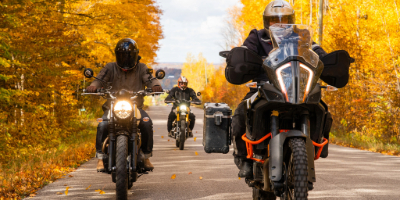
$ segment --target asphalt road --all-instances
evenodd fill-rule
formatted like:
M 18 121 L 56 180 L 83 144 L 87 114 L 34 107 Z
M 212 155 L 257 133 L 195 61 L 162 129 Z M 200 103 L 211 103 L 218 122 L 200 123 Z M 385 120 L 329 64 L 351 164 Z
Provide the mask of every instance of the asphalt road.
M 196 125 L 194 129 L 194 136 L 196 140 L 189 138 L 185 144 L 185 149 L 181 151 L 175 147 L 175 141 L 167 137 L 166 122 L 171 107 L 150 107 L 148 112 L 154 123 L 154 149 L 151 161 L 155 167 L 154 171 L 140 177 L 129 192 L 129 199 L 244 199 L 252 199 L 252 189 L 245 184 L 244 179 L 237 178 L 238 168 L 233 164 L 232 150 L 227 154 L 208 154 L 204 152 L 202 144 L 203 110 L 195 108 L 191 109 L 196 114 Z M 309 192 L 309 199 L 343 199 L 356 200 L 375 199 L 396 200 L 400 199 L 400 158 L 349 148 L 334 145 L 330 145 L 328 158 L 316 161 L 317 182 L 314 190 Z M 97 160 L 93 158 L 75 171 L 38 191 L 36 196 L 29 199 L 115 199 L 115 185 L 112 181 L 110 175 L 96 172 Z M 70 187 L 67 195 L 65 195 L 65 187 Z M 104 190 L 105 194 L 99 194 L 98 189 Z M 173 174 L 177 175 L 175 179 L 170 179 Z

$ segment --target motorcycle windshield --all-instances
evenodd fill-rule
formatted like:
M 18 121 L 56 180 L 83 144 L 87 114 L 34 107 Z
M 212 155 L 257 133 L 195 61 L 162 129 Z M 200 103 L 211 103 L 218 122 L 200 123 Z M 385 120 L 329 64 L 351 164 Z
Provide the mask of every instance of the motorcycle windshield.
M 295 103 L 304 103 L 310 91 L 315 85 L 323 68 L 318 56 L 312 49 L 312 28 L 306 25 L 290 24 L 275 24 L 270 27 L 270 34 L 273 45 L 273 49 L 264 62 L 263 66 L 267 73 L 271 82 L 285 95 L 286 102 Z

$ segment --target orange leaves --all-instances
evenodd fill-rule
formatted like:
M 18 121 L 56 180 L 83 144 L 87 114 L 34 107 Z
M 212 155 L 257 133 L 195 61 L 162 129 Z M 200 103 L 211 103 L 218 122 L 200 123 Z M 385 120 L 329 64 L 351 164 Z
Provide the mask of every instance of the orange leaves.
M 105 194 L 105 192 L 103 190 L 99 189 L 97 190 L 95 190 L 95 192 L 99 192 L 99 194 Z
M 190 175 L 193 173 L 191 172 L 187 173 Z
M 176 174 L 173 174 L 171 177 L 171 179 L 175 179 L 176 178 Z
M 196 141 L 197 137 L 194 137 L 194 141 Z
M 86 189 L 86 190 L 90 189 L 91 185 L 89 185 Z
M 70 187 L 66 187 L 65 194 L 66 195 L 68 195 L 68 192 L 69 188 L 72 188 Z
M 204 178 L 201 176 L 198 178 L 201 180 Z
M 198 156 L 198 152 L 195 152 L 195 155 Z

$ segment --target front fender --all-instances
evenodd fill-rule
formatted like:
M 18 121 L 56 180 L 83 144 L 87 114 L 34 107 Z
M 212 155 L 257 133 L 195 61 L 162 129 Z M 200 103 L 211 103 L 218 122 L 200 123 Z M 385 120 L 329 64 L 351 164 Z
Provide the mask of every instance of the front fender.
M 314 158 L 314 147 L 310 138 L 305 135 L 305 134 L 298 130 L 289 130 L 288 132 L 284 132 L 280 133 L 274 137 L 270 141 L 270 147 L 269 168 L 269 172 L 270 180 L 275 181 L 280 181 L 282 177 L 283 155 L 283 146 L 285 142 L 288 138 L 292 138 L 297 137 L 304 138 L 306 142 L 306 146 L 308 163 L 308 181 L 312 182 L 316 181 L 315 175 Z

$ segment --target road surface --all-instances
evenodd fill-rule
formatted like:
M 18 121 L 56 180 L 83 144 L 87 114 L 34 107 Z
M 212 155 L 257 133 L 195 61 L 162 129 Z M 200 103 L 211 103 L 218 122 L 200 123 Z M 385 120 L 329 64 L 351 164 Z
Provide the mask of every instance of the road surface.
M 252 199 L 252 189 L 245 184 L 244 179 L 237 178 L 238 168 L 233 164 L 232 150 L 227 154 L 208 154 L 204 152 L 202 144 L 203 110 L 196 108 L 192 109 L 196 116 L 196 124 L 194 130 L 194 137 L 187 140 L 183 152 L 175 147 L 175 141 L 167 137 L 166 122 L 171 107 L 159 107 L 149 107 L 148 112 L 154 123 L 154 148 L 151 160 L 155 167 L 154 171 L 142 176 L 129 191 L 129 199 L 142 199 L 146 200 L 157 199 Z M 317 183 L 314 190 L 309 192 L 309 199 L 343 199 L 356 200 L 375 199 L 396 200 L 400 199 L 400 158 L 334 145 L 329 145 L 329 158 L 316 160 Z M 112 181 L 110 175 L 96 172 L 97 159 L 93 158 L 75 171 L 70 173 L 73 177 L 67 175 L 65 179 L 60 179 L 38 191 L 36 197 L 28 199 L 115 199 L 115 185 Z M 64 192 L 66 187 L 70 187 L 66 196 Z M 105 194 L 99 194 L 98 189 L 104 190 Z M 175 179 L 170 179 L 173 174 L 177 175 Z

